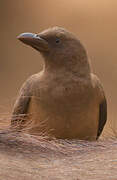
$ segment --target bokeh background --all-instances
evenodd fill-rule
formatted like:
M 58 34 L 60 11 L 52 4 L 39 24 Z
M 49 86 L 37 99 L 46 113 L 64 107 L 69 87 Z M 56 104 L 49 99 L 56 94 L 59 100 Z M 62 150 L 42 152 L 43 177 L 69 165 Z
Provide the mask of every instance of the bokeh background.
M 10 1 L 6 0 L 0 0 L 0 118 L 4 115 L 9 115 L 12 109 L 13 104 L 17 96 L 18 91 L 24 81 L 31 75 L 41 70 L 43 62 L 41 57 L 39 53 L 29 47 L 25 46 L 16 39 L 17 35 L 23 32 L 39 32 L 49 27 L 56 26 L 62 26 L 75 33 L 84 44 L 88 51 L 88 53 L 92 63 L 92 68 L 94 72 L 98 75 L 100 79 L 103 84 L 106 94 L 108 102 L 108 124 L 116 130 L 117 128 L 117 60 L 117 0 L 70 0 L 72 1 L 64 0 L 26 0 L 18 1 L 14 0 Z

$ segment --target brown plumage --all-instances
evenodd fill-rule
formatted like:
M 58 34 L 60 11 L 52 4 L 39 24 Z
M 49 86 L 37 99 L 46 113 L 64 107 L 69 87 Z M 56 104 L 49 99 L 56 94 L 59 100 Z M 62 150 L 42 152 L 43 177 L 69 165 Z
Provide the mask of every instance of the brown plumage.
M 90 66 L 87 54 L 85 49 L 81 43 L 76 37 L 75 35 L 62 28 L 58 27 L 54 27 L 46 30 L 40 33 L 41 34 L 23 33 L 17 38 L 24 43 L 34 48 L 42 54 L 44 60 L 44 64 L 43 69 L 40 73 L 33 75 L 26 81 L 20 91 L 19 96 L 14 106 L 13 113 L 11 121 L 11 126 L 14 127 L 18 125 L 19 129 L 24 129 L 30 133 L 35 134 L 45 134 L 49 136 L 53 136 L 57 138 L 75 138 L 93 140 L 98 139 L 101 133 L 106 122 L 107 116 L 107 107 L 106 100 L 103 89 L 98 78 L 93 74 L 91 72 Z

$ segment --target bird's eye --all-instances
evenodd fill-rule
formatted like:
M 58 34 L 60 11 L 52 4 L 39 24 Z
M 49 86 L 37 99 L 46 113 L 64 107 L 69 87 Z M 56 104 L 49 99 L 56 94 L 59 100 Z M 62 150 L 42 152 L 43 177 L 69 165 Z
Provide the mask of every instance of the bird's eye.
M 60 39 L 58 38 L 56 38 L 56 43 L 59 43 L 60 41 Z

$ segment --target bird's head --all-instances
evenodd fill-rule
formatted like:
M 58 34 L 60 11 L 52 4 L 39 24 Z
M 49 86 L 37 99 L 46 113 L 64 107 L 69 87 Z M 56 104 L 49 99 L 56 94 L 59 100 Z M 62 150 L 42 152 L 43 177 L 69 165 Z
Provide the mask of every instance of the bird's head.
M 31 33 L 23 33 L 18 36 L 18 39 L 24 43 L 32 47 L 38 51 L 42 54 L 45 60 L 45 64 L 47 64 L 51 66 L 63 67 L 64 63 L 66 67 L 69 66 L 77 66 L 77 64 L 79 65 L 80 63 L 85 64 L 87 61 L 87 54 L 84 47 L 83 46 L 80 42 L 75 35 L 68 31 L 63 28 L 59 27 L 53 27 L 41 32 L 42 33 L 37 34 Z

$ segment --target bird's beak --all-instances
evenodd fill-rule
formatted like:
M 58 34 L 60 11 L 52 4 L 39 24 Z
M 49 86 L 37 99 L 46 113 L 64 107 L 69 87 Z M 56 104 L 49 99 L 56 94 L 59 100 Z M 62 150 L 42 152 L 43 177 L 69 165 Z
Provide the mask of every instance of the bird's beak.
M 48 46 L 48 42 L 42 38 L 37 34 L 31 33 L 23 33 L 21 34 L 17 37 L 22 43 L 23 41 L 23 43 L 28 45 L 39 51 L 48 51 L 49 47 Z

